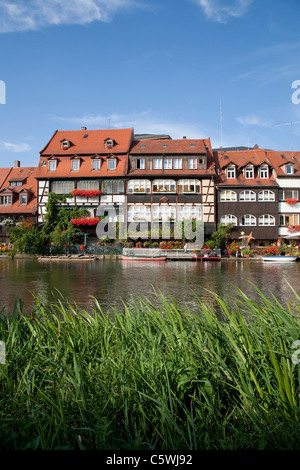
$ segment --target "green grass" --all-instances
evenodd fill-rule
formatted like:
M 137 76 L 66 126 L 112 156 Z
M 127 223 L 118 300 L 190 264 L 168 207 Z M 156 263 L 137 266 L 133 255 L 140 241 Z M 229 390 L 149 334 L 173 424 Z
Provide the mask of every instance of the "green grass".
M 0 339 L 6 343 L 6 364 L 0 364 L 0 448 L 5 449 L 104 449 L 108 450 L 131 449 L 137 450 L 256 449 L 300 449 L 299 394 L 300 365 L 294 364 L 292 343 L 300 338 L 300 297 L 295 293 L 292 305 L 283 306 L 274 298 L 269 300 L 259 291 L 260 301 L 256 303 L 238 290 L 235 298 L 226 302 L 216 295 L 213 307 L 202 303 L 198 298 L 198 313 L 183 310 L 171 300 L 160 296 L 160 306 L 156 307 L 148 300 L 141 300 L 119 311 L 104 313 L 96 299 L 94 310 L 89 313 L 60 299 L 53 305 L 43 305 L 38 299 L 30 317 L 22 314 L 22 303 L 17 301 L 13 315 L 2 316 L 0 323 Z

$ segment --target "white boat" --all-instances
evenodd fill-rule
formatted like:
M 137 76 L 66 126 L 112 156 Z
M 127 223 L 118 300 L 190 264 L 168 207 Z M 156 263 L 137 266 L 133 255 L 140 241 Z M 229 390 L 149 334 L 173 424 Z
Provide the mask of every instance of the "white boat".
M 276 255 L 274 256 L 262 256 L 262 260 L 265 262 L 276 262 L 283 263 L 297 261 L 298 257 L 299 256 L 290 256 L 280 255 Z

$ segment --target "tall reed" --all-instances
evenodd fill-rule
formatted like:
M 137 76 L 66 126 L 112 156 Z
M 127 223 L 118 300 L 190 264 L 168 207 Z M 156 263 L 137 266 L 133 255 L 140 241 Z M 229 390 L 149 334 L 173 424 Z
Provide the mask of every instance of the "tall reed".
M 123 310 L 104 313 L 98 300 L 94 299 L 94 310 L 88 312 L 58 296 L 56 304 L 45 305 L 37 298 L 30 316 L 22 315 L 22 302 L 18 300 L 12 315 L 2 315 L 0 323 L 0 338 L 6 345 L 6 363 L 0 366 L 0 446 L 4 449 L 140 449 L 182 450 L 203 449 L 299 449 L 299 415 L 300 403 L 299 392 L 300 366 L 292 362 L 292 343 L 300 338 L 300 297 L 294 292 L 294 302 L 285 307 L 273 297 L 270 301 L 258 289 L 260 302 L 254 302 L 239 290 L 231 301 L 225 301 L 214 293 L 214 307 L 197 299 L 198 312 L 194 313 L 177 305 L 174 301 L 159 294 L 159 308 L 145 298 L 124 306 Z

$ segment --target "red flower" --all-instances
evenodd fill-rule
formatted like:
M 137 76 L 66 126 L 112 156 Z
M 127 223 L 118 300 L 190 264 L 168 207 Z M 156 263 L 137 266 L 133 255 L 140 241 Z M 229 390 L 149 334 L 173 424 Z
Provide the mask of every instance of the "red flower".
M 72 219 L 72 221 L 73 225 L 78 226 L 85 226 L 83 225 L 93 226 L 97 225 L 100 220 L 99 218 L 91 218 L 81 217 L 83 218 Z
M 72 196 L 92 197 L 100 196 L 101 195 L 101 191 L 99 190 L 84 190 L 76 189 L 71 192 Z

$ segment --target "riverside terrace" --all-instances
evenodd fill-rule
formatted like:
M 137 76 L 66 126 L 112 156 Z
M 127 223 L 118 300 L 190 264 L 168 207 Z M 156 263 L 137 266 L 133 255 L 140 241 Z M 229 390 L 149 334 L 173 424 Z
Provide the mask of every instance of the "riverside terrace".
M 241 232 L 252 233 L 254 238 L 253 243 L 259 245 L 269 244 L 288 234 L 288 228 L 299 225 L 300 221 L 299 191 L 300 187 L 300 164 L 299 153 L 267 151 L 258 148 L 235 151 L 226 149 L 213 152 L 210 139 L 173 139 L 167 135 L 135 135 L 133 129 L 89 130 L 85 126 L 81 130 L 65 131 L 56 131 L 42 150 L 38 166 L 31 168 L 20 167 L 20 162 L 15 162 L 14 168 L 0 168 L 0 215 L 3 234 L 5 239 L 5 223 L 30 218 L 41 227 L 45 222 L 46 207 L 51 192 L 67 197 L 65 201 L 60 203 L 61 207 L 87 209 L 90 218 L 95 217 L 99 205 L 116 210 L 117 217 L 121 207 L 125 207 L 127 221 L 155 222 L 169 221 L 174 223 L 191 217 L 203 221 L 206 239 L 216 228 L 218 223 L 235 223 L 235 229 L 231 235 L 233 239 L 239 237 Z M 94 227 L 88 229 L 88 244 L 94 244 L 97 239 Z

